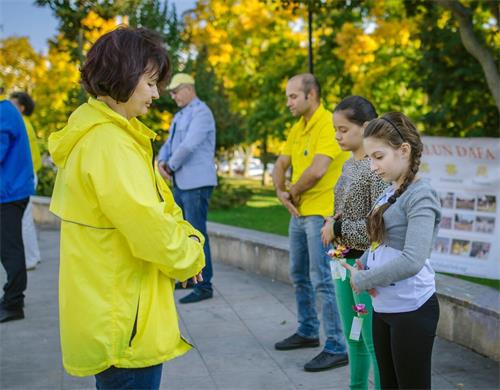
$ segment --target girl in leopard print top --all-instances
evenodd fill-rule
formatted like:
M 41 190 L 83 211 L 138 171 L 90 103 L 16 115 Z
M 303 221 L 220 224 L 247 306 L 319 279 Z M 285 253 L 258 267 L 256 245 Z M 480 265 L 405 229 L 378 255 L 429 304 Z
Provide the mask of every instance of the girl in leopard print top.
M 366 224 L 366 218 L 374 203 L 388 185 L 370 170 L 370 160 L 366 157 L 363 145 L 363 132 L 368 122 L 377 117 L 375 109 L 369 101 L 359 96 L 351 96 L 344 99 L 334 110 L 333 118 L 336 131 L 336 139 L 343 150 L 352 152 L 353 156 L 344 163 L 342 173 L 334 189 L 335 201 L 335 215 L 327 219 L 322 230 L 322 238 L 325 245 L 334 242 L 337 254 L 342 257 L 352 266 L 370 245 Z M 348 275 L 334 258 L 332 265 L 337 302 L 345 336 L 348 342 L 350 369 L 350 388 L 368 389 L 368 378 L 370 362 L 374 369 L 375 388 L 380 389 L 379 373 L 374 351 L 371 329 L 372 304 L 367 291 L 359 295 L 353 293 Z M 351 326 L 356 315 L 353 306 L 362 303 L 369 313 L 363 317 L 361 337 L 358 341 L 350 339 Z
M 370 169 L 370 161 L 368 157 L 363 156 L 358 159 L 352 157 L 344 163 L 341 175 L 334 189 L 335 205 L 335 215 L 338 217 L 334 219 L 332 229 L 334 242 L 362 254 L 370 246 L 370 241 L 367 233 L 366 222 L 366 218 L 373 206 L 375 202 L 383 192 L 387 185 L 383 180 Z

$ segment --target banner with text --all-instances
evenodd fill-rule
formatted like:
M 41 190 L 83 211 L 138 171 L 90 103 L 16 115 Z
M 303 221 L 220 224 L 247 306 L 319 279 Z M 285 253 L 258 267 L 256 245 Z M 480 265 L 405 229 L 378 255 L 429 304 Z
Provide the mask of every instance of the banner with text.
M 500 213 L 498 203 L 500 196 L 500 138 L 472 138 L 466 139 L 438 137 L 423 137 L 424 147 L 420 175 L 430 179 L 434 188 L 438 191 L 442 207 L 442 218 L 438 235 L 431 256 L 431 263 L 436 271 L 461 274 L 500 280 Z

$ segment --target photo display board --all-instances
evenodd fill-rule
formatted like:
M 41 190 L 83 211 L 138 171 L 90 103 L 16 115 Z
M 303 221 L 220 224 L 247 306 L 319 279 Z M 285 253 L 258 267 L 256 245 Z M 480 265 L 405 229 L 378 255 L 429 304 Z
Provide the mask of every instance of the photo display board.
M 423 137 L 424 148 L 419 176 L 431 179 L 431 183 L 438 192 L 442 208 L 442 218 L 438 235 L 431 256 L 432 267 L 438 271 L 500 280 L 500 215 L 498 203 L 500 199 L 500 138 L 465 138 Z

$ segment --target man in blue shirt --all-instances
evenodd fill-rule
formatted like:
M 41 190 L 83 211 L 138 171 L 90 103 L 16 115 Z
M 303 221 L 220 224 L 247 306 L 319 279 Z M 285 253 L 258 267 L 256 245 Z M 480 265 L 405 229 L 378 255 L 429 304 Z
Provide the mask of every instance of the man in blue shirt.
M 30 197 L 34 191 L 34 177 L 32 160 L 27 132 L 21 115 L 13 104 L 7 100 L 0 100 L 0 223 L 1 227 L 0 242 L 0 255 L 2 264 L 7 274 L 7 281 L 4 286 L 4 294 L 0 302 L 0 323 L 24 318 L 24 294 L 27 284 L 27 278 L 24 249 L 22 237 L 22 218 Z
M 192 293 L 180 299 L 180 303 L 192 303 L 212 298 L 213 294 L 211 281 L 213 274 L 209 242 L 206 226 L 208 206 L 213 187 L 217 185 L 217 179 L 214 159 L 215 151 L 215 122 L 210 108 L 196 96 L 194 79 L 190 75 L 179 73 L 174 76 L 168 89 L 172 98 L 181 109 L 174 117 L 169 130 L 169 137 L 160 150 L 158 157 L 158 164 L 161 175 L 167 180 L 172 180 L 174 199 L 183 211 L 184 218 L 205 236 L 204 252 L 206 259 L 206 264 L 202 273 L 203 281 L 195 285 Z

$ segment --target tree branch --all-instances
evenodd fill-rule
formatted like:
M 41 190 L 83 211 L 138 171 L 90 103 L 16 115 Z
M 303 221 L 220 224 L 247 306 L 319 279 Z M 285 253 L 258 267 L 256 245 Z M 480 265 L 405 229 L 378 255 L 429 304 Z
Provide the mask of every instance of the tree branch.
M 462 42 L 465 48 L 480 64 L 485 75 L 488 86 L 495 100 L 498 111 L 500 112 L 500 75 L 497 70 L 497 66 L 492 55 L 487 48 L 483 46 L 475 35 L 473 30 L 472 15 L 471 11 L 460 3 L 458 0 L 436 0 L 442 7 L 450 11 L 459 24 L 459 30 Z
M 500 21 L 500 3 L 499 3 L 496 1 L 491 1 L 489 4 L 494 17 L 496 20 L 497 26 Z

